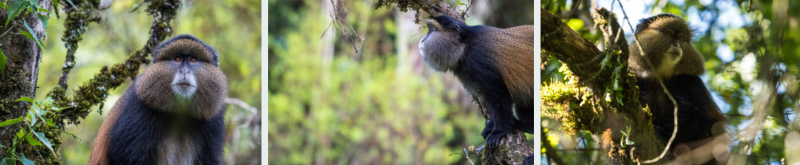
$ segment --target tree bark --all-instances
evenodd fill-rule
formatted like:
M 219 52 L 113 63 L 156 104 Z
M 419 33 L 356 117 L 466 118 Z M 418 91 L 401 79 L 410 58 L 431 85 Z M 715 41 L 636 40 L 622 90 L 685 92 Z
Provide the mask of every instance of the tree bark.
M 30 12 L 25 14 L 23 12 L 2 28 L 2 33 L 7 33 L 0 38 L 0 48 L 6 56 L 7 63 L 4 72 L 0 77 L 0 121 L 16 118 L 25 115 L 30 108 L 31 104 L 23 101 L 14 101 L 22 97 L 34 98 L 37 87 L 38 74 L 42 53 L 36 42 L 21 34 L 20 31 L 28 31 L 23 24 L 24 21 L 33 31 L 40 41 L 45 39 L 45 28 L 35 12 Z M 23 122 L 3 127 L 0 127 L 0 143 L 5 145 L 13 143 L 14 136 Z M 16 150 L 21 151 L 31 160 L 37 160 L 38 155 L 35 151 L 27 150 L 24 147 Z M 50 0 L 40 0 L 39 5 L 44 9 L 50 10 L 52 4 Z M 0 10 L 0 19 L 4 23 L 9 16 L 7 10 Z M 0 153 L 6 153 L 3 149 Z
M 615 160 L 633 164 L 631 157 L 643 160 L 655 158 L 663 149 L 655 137 L 650 113 L 642 109 L 638 101 L 639 95 L 635 77 L 627 67 L 628 46 L 619 24 L 614 15 L 604 8 L 596 9 L 594 16 L 600 30 L 603 33 L 606 51 L 602 51 L 593 43 L 584 38 L 564 23 L 560 18 L 545 10 L 541 9 L 542 21 L 542 48 L 565 64 L 576 78 L 578 86 L 569 86 L 569 88 L 587 88 L 592 89 L 578 92 L 592 94 L 587 98 L 576 98 L 554 101 L 545 98 L 560 98 L 546 95 L 554 92 L 543 89 L 543 115 L 547 107 L 559 112 L 551 114 L 567 114 L 569 115 L 549 116 L 561 120 L 565 125 L 572 126 L 565 132 L 588 131 L 596 135 L 602 135 L 604 145 L 608 145 L 610 154 Z M 625 137 L 621 132 L 628 132 L 628 140 L 635 142 L 632 146 L 618 143 Z M 554 104 L 564 104 L 563 102 L 570 102 L 561 106 L 550 106 Z M 592 105 L 583 104 L 587 99 Z M 630 152 L 633 148 L 637 148 L 634 152 Z

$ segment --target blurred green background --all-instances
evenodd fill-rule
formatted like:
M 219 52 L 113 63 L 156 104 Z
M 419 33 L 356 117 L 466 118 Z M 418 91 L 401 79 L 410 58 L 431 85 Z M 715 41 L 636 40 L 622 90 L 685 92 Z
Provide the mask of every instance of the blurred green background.
M 732 146 L 728 149 L 734 157 L 729 163 L 740 164 L 788 164 L 800 162 L 800 118 L 797 114 L 800 110 L 798 83 L 800 79 L 800 29 L 798 22 L 800 14 L 800 2 L 784 0 L 649 0 L 624 0 L 611 6 L 613 0 L 579 0 L 582 5 L 572 12 L 577 1 L 559 0 L 543 1 L 544 9 L 559 16 L 574 30 L 590 41 L 597 43 L 601 41 L 602 33 L 594 27 L 591 7 L 605 7 L 615 13 L 629 42 L 633 40 L 632 32 L 621 9 L 624 8 L 634 29 L 641 19 L 664 13 L 670 13 L 678 15 L 685 19 L 694 30 L 693 46 L 704 56 L 706 73 L 701 77 L 717 105 L 728 120 L 727 130 Z M 556 151 L 546 151 L 542 149 L 542 164 L 551 164 L 556 157 L 567 164 L 602 164 L 608 153 L 597 143 L 599 137 L 584 131 L 573 134 L 562 132 L 562 123 L 552 118 L 542 117 L 543 131 L 549 143 Z M 549 84 L 554 80 L 561 80 L 565 75 L 557 70 L 562 64 L 552 56 L 547 61 L 546 69 L 542 74 L 542 84 Z M 770 102 L 760 102 L 770 94 L 774 99 Z M 744 130 L 752 127 L 757 128 L 749 132 Z M 567 21 L 569 14 L 574 17 Z
M 240 99 L 253 107 L 261 107 L 261 25 L 261 2 L 257 0 L 190 0 L 185 2 L 173 23 L 173 34 L 168 39 L 180 34 L 192 34 L 216 49 L 220 56 L 220 68 L 228 78 L 229 90 L 227 96 Z M 90 23 L 76 53 L 76 65 L 70 75 L 68 93 L 71 97 L 73 88 L 90 79 L 104 66 L 108 66 L 123 61 L 132 52 L 142 48 L 149 35 L 149 29 L 153 18 L 145 12 L 145 6 L 134 12 L 130 11 L 142 1 L 114 1 L 110 8 L 102 11 L 94 11 L 102 20 L 98 23 Z M 227 131 L 225 149 L 225 163 L 248 164 L 260 163 L 260 135 L 258 125 L 260 118 L 253 124 L 242 122 L 250 116 L 260 116 L 237 106 L 227 105 L 226 123 Z M 75 134 L 81 139 L 74 139 L 69 135 L 63 134 L 62 156 L 65 164 L 87 164 L 93 141 L 99 128 L 110 109 L 130 84 L 129 81 L 118 88 L 111 90 L 103 108 L 103 114 L 91 113 L 77 126 L 69 125 L 66 130 Z M 47 38 L 44 44 L 48 49 L 44 50 L 40 68 L 38 84 L 39 88 L 36 92 L 37 100 L 43 100 L 47 92 L 57 85 L 66 52 L 62 41 L 64 14 L 62 9 L 61 19 L 51 18 L 47 30 Z
M 485 122 L 472 98 L 451 73 L 435 72 L 422 61 L 417 47 L 419 40 L 427 34 L 427 29 L 414 23 L 414 12 L 404 13 L 395 8 L 373 8 L 374 1 L 340 1 L 340 10 L 334 11 L 330 0 L 269 0 L 268 47 L 269 60 L 268 113 L 269 164 L 469 164 L 468 160 L 457 154 L 471 145 L 480 146 L 485 142 L 480 134 Z M 477 1 L 471 8 L 466 22 L 470 25 L 482 24 L 501 27 L 533 24 L 533 0 L 513 0 L 508 1 Z M 346 10 L 343 25 L 353 28 L 337 29 L 335 25 L 328 28 L 332 22 L 331 13 L 341 14 Z M 346 33 L 356 33 L 363 41 L 346 38 Z M 448 5 L 455 6 L 456 0 L 447 0 Z M 465 10 L 467 4 L 457 6 Z

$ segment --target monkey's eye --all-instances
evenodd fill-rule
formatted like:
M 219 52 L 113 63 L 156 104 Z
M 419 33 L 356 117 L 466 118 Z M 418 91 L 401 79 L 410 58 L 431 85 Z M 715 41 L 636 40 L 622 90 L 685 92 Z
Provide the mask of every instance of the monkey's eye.
M 673 32 L 668 30 L 669 31 L 665 31 L 664 34 L 669 37 L 673 37 Z
M 197 62 L 197 59 L 195 58 L 191 58 L 190 61 L 193 62 Z
M 173 60 L 176 62 L 180 62 L 181 61 L 180 57 L 177 57 Z

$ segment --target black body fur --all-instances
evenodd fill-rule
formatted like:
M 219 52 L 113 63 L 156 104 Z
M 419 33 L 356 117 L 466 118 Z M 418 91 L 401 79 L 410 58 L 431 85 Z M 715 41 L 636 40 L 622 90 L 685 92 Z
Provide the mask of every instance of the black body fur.
M 138 83 L 134 82 L 128 90 L 124 93 L 125 97 L 129 99 L 120 113 L 116 123 L 111 129 L 109 145 L 114 147 L 108 148 L 109 152 L 108 158 L 110 164 L 155 164 L 158 157 L 158 149 L 161 145 L 166 133 L 170 126 L 174 124 L 186 125 L 181 131 L 191 133 L 195 144 L 198 144 L 196 160 L 195 164 L 222 164 L 221 160 L 225 135 L 224 126 L 224 116 L 225 108 L 220 106 L 221 112 L 210 120 L 198 119 L 185 116 L 180 116 L 152 108 L 146 105 L 136 96 L 135 87 Z M 185 118 L 182 123 L 178 123 L 173 119 L 181 118 Z

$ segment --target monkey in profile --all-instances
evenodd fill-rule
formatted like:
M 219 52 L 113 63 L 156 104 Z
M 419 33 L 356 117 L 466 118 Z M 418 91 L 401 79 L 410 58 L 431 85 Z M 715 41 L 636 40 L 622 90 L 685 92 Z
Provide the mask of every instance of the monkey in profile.
M 538 71 L 534 62 L 535 55 L 534 44 L 534 26 L 518 26 L 504 29 L 481 25 L 469 26 L 460 21 L 448 16 L 440 15 L 426 21 L 429 30 L 426 36 L 419 43 L 420 53 L 427 64 L 436 71 L 446 72 L 451 71 L 462 83 L 465 88 L 482 102 L 488 110 L 490 118 L 487 122 L 481 134 L 486 141 L 488 147 L 496 147 L 504 136 L 516 129 L 530 133 L 534 133 L 534 85 L 538 82 L 534 82 L 534 73 Z M 516 119 L 512 107 L 516 110 Z
M 684 20 L 677 15 L 669 14 L 663 14 L 644 19 L 637 26 L 635 34 L 644 52 L 644 57 L 634 40 L 629 47 L 630 55 L 628 61 L 637 77 L 637 82 L 640 92 L 639 99 L 642 106 L 648 106 L 652 114 L 654 129 L 659 140 L 665 145 L 672 135 L 674 127 L 674 105 L 658 82 L 659 78 L 677 103 L 678 115 L 678 132 L 672 144 L 674 150 L 676 145 L 689 144 L 700 141 L 707 141 L 712 137 L 724 133 L 723 123 L 726 119 L 717 106 L 700 77 L 705 72 L 703 57 L 690 43 L 693 36 L 692 31 Z M 688 146 L 693 149 L 699 146 Z
M 158 46 L 153 52 L 153 63 L 131 85 L 113 107 L 95 139 L 89 163 L 90 164 L 221 164 L 224 140 L 224 107 L 223 102 L 227 89 L 227 78 L 218 67 L 218 56 L 215 50 L 198 39 L 189 35 L 180 35 Z

